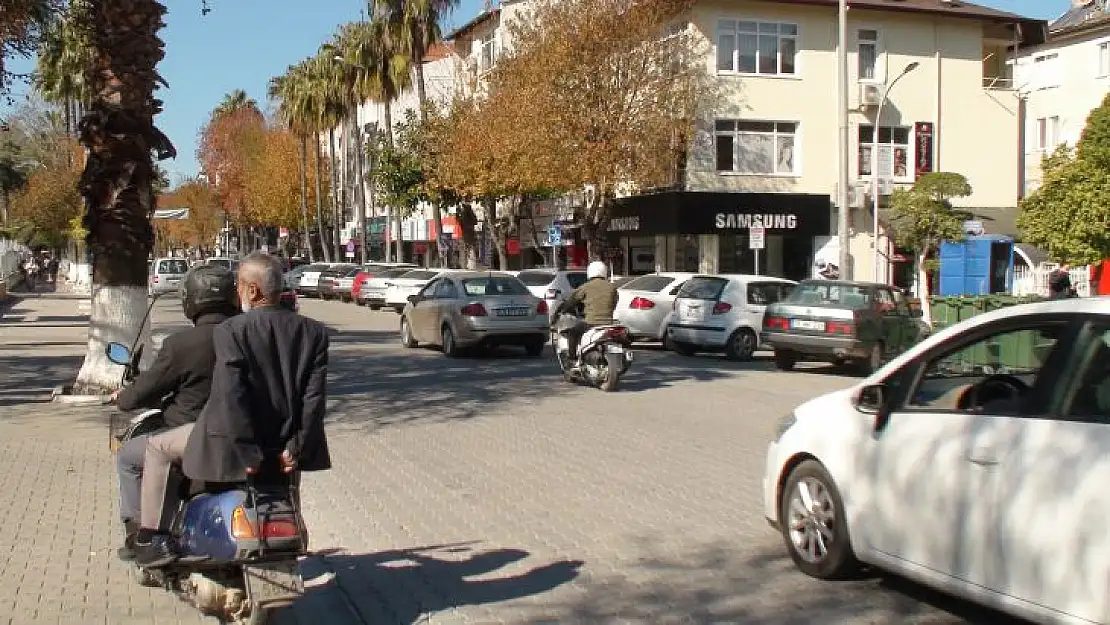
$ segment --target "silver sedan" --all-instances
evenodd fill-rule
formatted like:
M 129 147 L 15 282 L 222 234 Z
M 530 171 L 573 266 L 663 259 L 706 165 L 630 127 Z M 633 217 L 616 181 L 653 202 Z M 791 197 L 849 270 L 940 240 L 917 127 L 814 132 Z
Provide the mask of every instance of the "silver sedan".
M 548 306 L 545 301 L 534 296 L 520 280 L 508 274 L 491 272 L 454 272 L 442 275 L 430 282 L 417 294 L 409 297 L 409 301 L 402 313 L 401 326 L 401 340 L 404 347 L 415 347 L 419 342 L 440 346 L 446 356 L 455 356 L 465 347 L 511 345 L 523 346 L 530 356 L 540 356 L 548 337 Z

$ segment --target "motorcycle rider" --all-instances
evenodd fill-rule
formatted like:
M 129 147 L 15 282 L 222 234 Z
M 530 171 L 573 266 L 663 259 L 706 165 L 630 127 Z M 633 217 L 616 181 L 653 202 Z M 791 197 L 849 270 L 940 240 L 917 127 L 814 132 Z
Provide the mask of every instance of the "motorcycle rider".
M 158 407 L 168 395 L 163 409 L 163 418 L 167 429 L 196 422 L 209 397 L 215 358 L 212 336 L 215 327 L 239 312 L 235 278 L 228 269 L 217 265 L 202 265 L 192 269 L 184 279 L 182 305 L 185 316 L 193 323 L 193 327 L 166 337 L 150 368 L 136 377 L 133 383 L 113 393 L 113 399 L 122 410 Z M 142 468 L 150 434 L 133 438 L 121 447 L 116 458 L 120 489 L 120 512 L 126 535 L 124 546 L 118 550 L 119 558 L 132 561 L 136 556 L 135 539 L 139 529 Z
M 556 309 L 551 318 L 553 324 L 563 313 L 573 311 L 580 303 L 585 307 L 584 316 L 574 327 L 567 331 L 570 362 L 576 362 L 578 345 L 585 332 L 592 327 L 615 324 L 613 314 L 618 301 L 618 293 L 616 288 L 608 279 L 608 267 L 603 261 L 592 261 L 587 268 L 587 281 L 568 295 Z

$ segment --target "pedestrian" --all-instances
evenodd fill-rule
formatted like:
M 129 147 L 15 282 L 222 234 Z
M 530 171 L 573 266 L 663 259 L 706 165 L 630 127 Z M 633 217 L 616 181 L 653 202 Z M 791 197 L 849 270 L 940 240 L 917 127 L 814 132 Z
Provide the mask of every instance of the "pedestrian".
M 57 277 L 59 269 L 60 264 L 57 258 L 52 256 L 49 260 L 47 264 L 47 270 L 50 277 L 50 282 L 56 285 Z
M 1070 265 L 1064 263 L 1055 270 L 1051 272 L 1048 279 L 1049 287 L 1049 299 L 1062 299 L 1078 296 L 1072 284 L 1070 276 Z

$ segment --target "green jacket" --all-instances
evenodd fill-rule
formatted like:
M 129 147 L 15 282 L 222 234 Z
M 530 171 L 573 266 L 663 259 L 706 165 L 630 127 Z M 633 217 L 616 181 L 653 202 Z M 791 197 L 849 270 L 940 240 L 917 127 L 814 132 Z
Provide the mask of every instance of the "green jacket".
M 618 301 L 618 293 L 616 288 L 609 280 L 602 278 L 595 278 L 588 281 L 573 291 L 560 305 L 557 312 L 561 313 L 572 310 L 580 303 L 585 305 L 584 322 L 592 326 L 614 324 L 613 314 Z

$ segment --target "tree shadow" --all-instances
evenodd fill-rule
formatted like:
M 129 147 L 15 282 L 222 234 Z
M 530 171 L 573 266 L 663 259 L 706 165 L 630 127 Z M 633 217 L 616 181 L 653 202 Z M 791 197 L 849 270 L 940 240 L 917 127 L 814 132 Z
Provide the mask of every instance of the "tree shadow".
M 9 406 L 31 402 L 47 402 L 51 400 L 50 388 L 73 381 L 83 359 L 79 356 L 49 356 L 27 355 L 25 350 L 39 345 L 20 347 L 21 344 L 0 344 L 0 369 L 3 373 L 0 377 L 0 406 Z
M 329 624 L 368 623 L 407 625 L 455 608 L 502 602 L 545 593 L 575 579 L 583 562 L 567 560 L 554 561 L 516 573 L 492 575 L 505 567 L 521 563 L 530 556 L 528 552 L 514 549 L 475 550 L 467 544 L 433 546 L 358 555 L 344 554 L 317 555 L 301 562 L 301 571 L 306 583 L 306 594 L 284 614 L 304 623 L 302 614 L 322 618 Z M 327 580 L 319 585 L 315 580 Z

